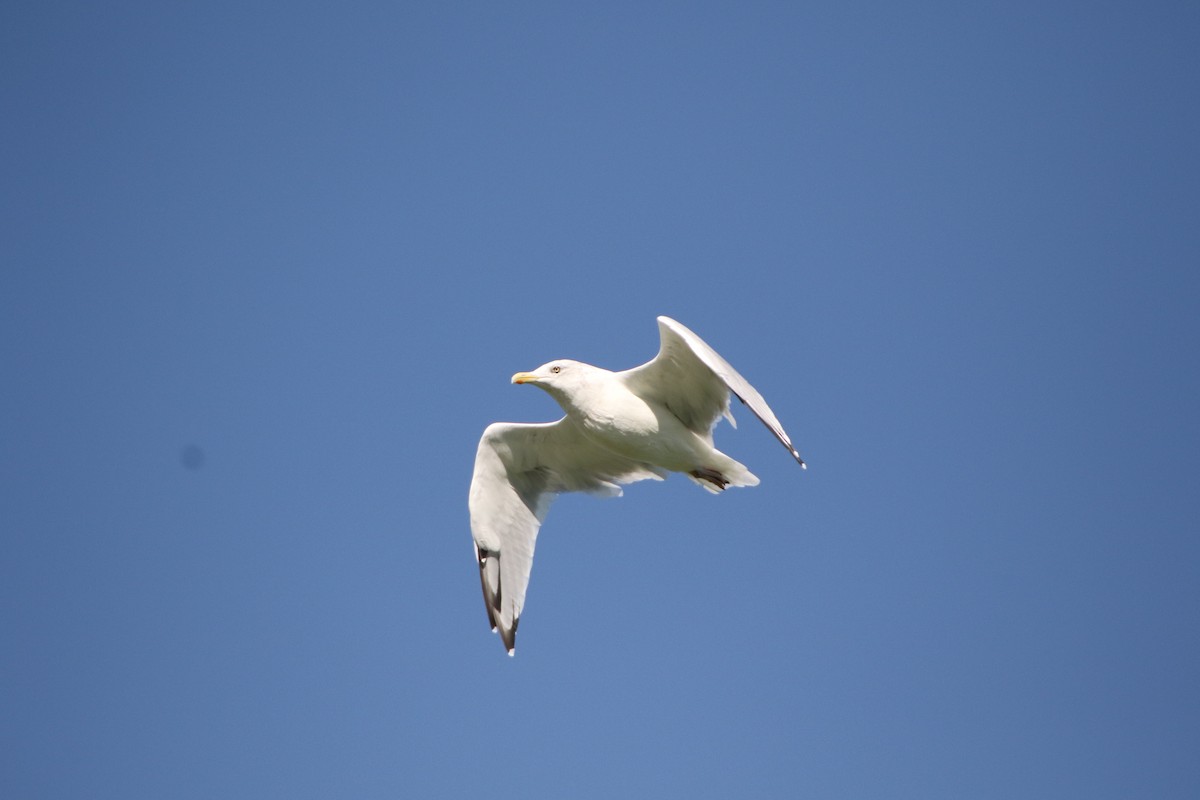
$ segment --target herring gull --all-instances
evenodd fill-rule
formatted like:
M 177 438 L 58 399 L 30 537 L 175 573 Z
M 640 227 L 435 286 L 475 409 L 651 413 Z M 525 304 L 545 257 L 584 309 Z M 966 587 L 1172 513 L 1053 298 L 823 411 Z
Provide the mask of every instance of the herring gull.
M 712 431 L 722 416 L 737 427 L 729 408 L 731 392 L 758 417 L 804 469 L 805 463 L 762 396 L 721 356 L 687 327 L 663 315 L 657 318 L 661 343 L 657 357 L 642 365 L 619 373 L 571 360 L 553 360 L 531 372 L 519 372 L 512 377 L 513 384 L 531 384 L 549 393 L 567 413 L 558 422 L 540 424 L 494 423 L 486 427 L 478 447 L 469 496 L 470 521 L 489 624 L 512 656 L 532 565 L 536 536 L 557 493 L 580 491 L 610 498 L 623 494 L 620 485 L 646 479 L 662 480 L 670 472 L 680 472 L 714 495 L 731 486 L 754 486 L 760 482 L 746 467 L 713 447 Z

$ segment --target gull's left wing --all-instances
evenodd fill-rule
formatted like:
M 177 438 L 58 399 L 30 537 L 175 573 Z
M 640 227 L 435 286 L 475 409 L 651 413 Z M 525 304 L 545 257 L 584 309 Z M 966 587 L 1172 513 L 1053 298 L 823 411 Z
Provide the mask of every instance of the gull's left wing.
M 660 332 L 660 351 L 654 359 L 640 366 L 617 374 L 635 394 L 665 405 L 691 430 L 711 439 L 711 430 L 720 417 L 724 416 L 735 424 L 729 410 L 729 393 L 733 393 L 754 413 L 789 451 L 802 467 L 807 466 L 780 423 L 760 393 L 720 355 L 697 335 L 681 323 L 660 315 L 657 319 Z

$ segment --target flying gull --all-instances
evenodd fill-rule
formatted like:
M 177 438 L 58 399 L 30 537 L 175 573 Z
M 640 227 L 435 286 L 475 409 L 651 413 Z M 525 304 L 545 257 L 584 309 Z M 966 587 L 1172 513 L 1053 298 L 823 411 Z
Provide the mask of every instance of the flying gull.
M 760 481 L 746 467 L 713 447 L 712 431 L 722 416 L 737 427 L 729 408 L 731 392 L 758 417 L 804 469 L 805 463 L 762 396 L 721 356 L 687 327 L 665 316 L 659 316 L 660 350 L 652 361 L 629 370 L 614 372 L 572 360 L 553 360 L 531 372 L 515 373 L 512 383 L 534 385 L 550 394 L 567 413 L 557 422 L 541 424 L 494 423 L 486 427 L 478 447 L 469 497 L 470 522 L 489 622 L 511 656 L 532 566 L 536 536 L 557 493 L 581 491 L 610 498 L 623 494 L 620 485 L 646 479 L 662 480 L 670 472 L 680 472 L 714 495 L 731 486 L 756 486 Z

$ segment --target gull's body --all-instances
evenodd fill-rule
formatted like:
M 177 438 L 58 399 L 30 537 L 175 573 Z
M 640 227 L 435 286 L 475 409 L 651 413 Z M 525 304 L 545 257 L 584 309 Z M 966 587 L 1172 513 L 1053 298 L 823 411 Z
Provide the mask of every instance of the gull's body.
M 542 424 L 493 423 L 485 431 L 478 448 L 469 501 L 471 524 L 489 622 L 511 655 L 531 567 L 536 536 L 556 493 L 582 491 L 605 496 L 620 496 L 620 485 L 646 479 L 662 479 L 670 472 L 681 472 L 708 491 L 718 493 L 729 486 L 754 486 L 760 481 L 746 467 L 713 447 L 712 429 L 722 416 L 734 422 L 729 410 L 730 391 L 737 395 L 788 449 L 803 468 L 804 462 L 761 395 L 716 352 L 687 328 L 667 317 L 659 317 L 661 351 L 651 362 L 619 373 L 571 360 L 552 361 L 532 372 L 514 374 L 513 383 L 530 383 L 550 393 L 567 414 L 557 422 Z

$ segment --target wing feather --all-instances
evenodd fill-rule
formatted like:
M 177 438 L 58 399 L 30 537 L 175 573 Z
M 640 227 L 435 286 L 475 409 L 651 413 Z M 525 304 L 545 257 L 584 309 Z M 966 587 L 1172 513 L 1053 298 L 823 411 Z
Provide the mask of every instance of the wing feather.
M 660 351 L 650 362 L 618 374 L 636 394 L 665 405 L 690 429 L 711 439 L 711 431 L 722 415 L 734 423 L 729 408 L 730 391 L 753 412 L 804 468 L 805 463 L 780 423 L 760 393 L 720 355 L 697 335 L 681 323 L 661 315 L 657 320 L 660 332 Z
M 469 497 L 470 520 L 489 625 L 500 634 L 506 649 L 511 655 L 531 570 L 537 534 L 555 496 L 563 492 L 582 491 L 609 497 L 621 495 L 620 484 L 646 479 L 663 479 L 664 471 L 620 456 L 593 444 L 568 417 L 554 423 L 538 424 L 495 423 L 487 427 L 479 443 Z

